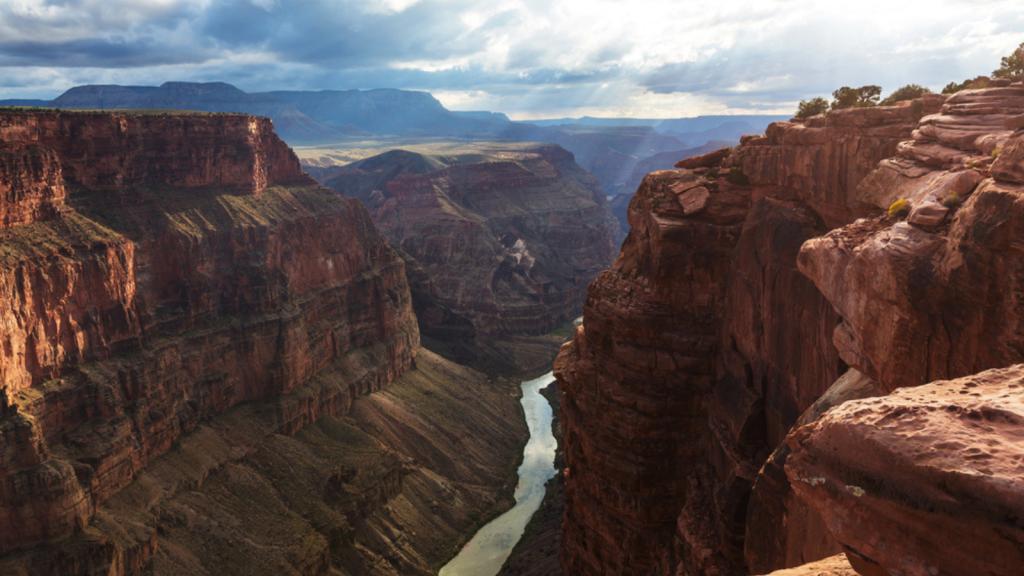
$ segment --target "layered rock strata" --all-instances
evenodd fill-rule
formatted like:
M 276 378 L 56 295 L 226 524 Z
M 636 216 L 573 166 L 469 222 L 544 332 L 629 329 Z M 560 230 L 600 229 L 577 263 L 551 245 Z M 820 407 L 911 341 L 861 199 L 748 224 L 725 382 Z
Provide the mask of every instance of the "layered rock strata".
M 894 154 L 926 114 L 941 110 L 941 95 L 895 107 L 844 111 L 822 118 L 773 124 L 764 136 L 747 138 L 727 156 L 692 161 L 695 170 L 649 174 L 628 210 L 632 228 L 614 268 L 590 286 L 582 326 L 556 362 L 556 374 L 565 393 L 562 412 L 566 435 L 566 514 L 563 528 L 562 569 L 571 574 L 723 574 L 763 573 L 821 558 L 839 550 L 833 539 L 797 527 L 801 517 L 824 526 L 817 513 L 794 498 L 782 471 L 787 455 L 779 452 L 764 482 L 762 468 L 804 414 L 848 369 L 832 342 L 834 327 L 842 319 L 824 293 L 796 268 L 802 244 L 875 209 L 857 200 L 857 186 L 884 159 Z
M 591 286 L 584 310 L 584 324 L 556 359 L 555 372 L 564 393 L 561 410 L 566 460 L 565 485 L 566 508 L 562 539 L 561 564 L 565 574 L 637 574 L 668 573 L 675 569 L 672 551 L 676 520 L 688 496 L 690 471 L 702 461 L 701 441 L 707 426 L 701 399 L 715 383 L 715 355 L 718 348 L 719 320 L 724 312 L 729 256 L 740 237 L 750 201 L 750 190 L 730 186 L 708 182 L 691 173 L 659 172 L 647 176 L 631 203 L 629 213 L 632 229 L 612 270 L 602 274 Z
M 258 401 L 236 407 L 200 425 L 170 451 L 147 466 L 133 483 L 101 504 L 96 518 L 84 530 L 58 542 L 0 556 L 0 573 L 103 575 L 112 573 L 195 574 L 326 574 L 352 576 L 428 576 L 456 552 L 458 545 L 498 507 L 511 505 L 518 455 L 527 434 L 512 382 L 498 382 L 421 349 L 414 369 L 406 371 L 385 389 L 354 399 L 346 416 L 326 416 L 290 436 L 276 433 L 272 402 Z M 373 367 L 360 361 L 317 376 L 304 388 L 322 387 Z
M 0 233 L 0 395 L 2 438 L 0 468 L 0 552 L 103 527 L 107 517 L 96 510 L 200 423 L 242 402 L 262 399 L 271 401 L 264 416 L 276 433 L 292 434 L 325 415 L 345 413 L 356 395 L 382 388 L 411 366 L 419 339 L 402 261 L 378 233 L 361 205 L 316 185 L 302 173 L 297 158 L 274 134 L 268 120 L 238 115 L 139 115 L 76 113 L 3 114 L 0 133 L 8 148 L 40 149 L 40 165 L 25 161 L 18 195 L 0 213 L 21 215 Z M 85 558 L 100 559 L 122 572 L 134 571 L 155 551 L 157 537 L 151 527 L 121 528 L 88 546 L 60 551 L 62 571 L 74 574 Z M 30 191 L 47 200 L 56 210 L 34 211 Z M 64 209 L 59 207 L 65 181 L 68 191 Z
M 509 146 L 502 148 L 482 148 L 471 153 L 445 155 L 423 154 L 396 150 L 324 173 L 324 183 L 333 189 L 364 201 L 380 231 L 424 268 L 442 302 L 455 313 L 470 318 L 477 333 L 498 336 L 522 333 L 541 334 L 578 315 L 588 283 L 611 263 L 614 221 L 597 179 L 577 166 L 571 154 L 557 146 Z

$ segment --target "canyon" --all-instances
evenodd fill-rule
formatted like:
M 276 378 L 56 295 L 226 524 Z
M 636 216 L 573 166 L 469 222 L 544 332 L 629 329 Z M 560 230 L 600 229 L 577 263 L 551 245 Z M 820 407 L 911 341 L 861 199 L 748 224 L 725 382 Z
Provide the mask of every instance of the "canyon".
M 510 502 L 518 451 L 527 436 L 513 381 L 469 369 L 421 347 L 417 309 L 442 316 L 422 321 L 436 338 L 466 329 L 435 299 L 429 279 L 379 233 L 362 203 L 316 184 L 265 118 L 239 114 L 137 112 L 0 111 L 0 472 L 0 574 L 262 573 L 343 574 L 429 574 L 454 553 L 466 534 Z M 523 374 L 547 372 L 560 338 L 541 337 L 505 344 L 511 367 Z
M 648 174 L 626 209 L 631 228 L 613 267 L 589 286 L 582 325 L 556 359 L 565 447 L 565 507 L 560 556 L 562 573 L 639 575 L 842 574 L 882 575 L 1020 573 L 1024 560 L 1019 556 L 1020 470 L 1010 439 L 1020 434 L 1019 368 L 1006 368 L 1024 361 L 1019 332 L 1019 221 L 1024 85 L 994 79 L 988 88 L 947 95 L 930 94 L 892 106 L 855 108 L 770 125 L 764 135 L 743 136 L 740 146 L 684 160 L 680 169 Z
M 618 227 L 597 179 L 576 164 L 572 155 L 557 145 L 492 144 L 436 153 L 394 150 L 341 167 L 333 167 L 314 172 L 326 186 L 364 202 L 380 232 L 428 274 L 440 301 L 454 313 L 471 321 L 476 333 L 487 337 L 543 333 L 577 316 L 589 283 L 611 264 Z
M 306 166 L 276 134 L 271 120 L 246 114 L 181 112 L 1 111 L 0 126 L 0 574 L 264 573 L 405 575 L 435 573 L 474 531 L 511 503 L 518 455 L 527 437 L 517 381 L 555 369 L 562 457 L 536 523 L 501 574 L 559 572 L 569 575 L 802 576 L 1018 575 L 1024 565 L 1022 435 L 1024 370 L 1021 294 L 1024 173 L 1024 84 L 992 79 L 988 87 L 774 123 L 732 148 L 710 149 L 643 177 L 635 194 L 616 203 L 631 228 L 615 258 L 618 225 L 600 181 L 558 144 L 473 143 L 460 150 L 395 150 L 342 166 Z M 554 355 L 581 307 L 583 322 Z M 104 90 L 104 97 L 132 100 L 140 95 Z M 551 536 L 564 498 L 559 538 Z

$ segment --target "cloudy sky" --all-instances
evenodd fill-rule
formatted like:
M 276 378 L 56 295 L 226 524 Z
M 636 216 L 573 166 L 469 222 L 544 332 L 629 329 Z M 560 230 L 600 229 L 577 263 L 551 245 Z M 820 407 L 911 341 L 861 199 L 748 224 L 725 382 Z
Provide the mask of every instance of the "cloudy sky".
M 229 82 L 249 92 L 283 89 L 337 89 L 391 87 L 430 91 L 451 109 L 503 111 L 518 119 L 570 116 L 682 117 L 702 114 L 791 113 L 799 100 L 829 93 L 841 85 L 879 84 L 887 91 L 912 82 L 939 89 L 950 81 L 992 72 L 1002 57 L 1024 41 L 1024 13 L 1018 0 L 862 0 L 852 3 L 812 0 L 489 0 L 0 0 L 0 98 L 53 98 L 72 86 L 88 83 L 158 85 L 169 80 Z

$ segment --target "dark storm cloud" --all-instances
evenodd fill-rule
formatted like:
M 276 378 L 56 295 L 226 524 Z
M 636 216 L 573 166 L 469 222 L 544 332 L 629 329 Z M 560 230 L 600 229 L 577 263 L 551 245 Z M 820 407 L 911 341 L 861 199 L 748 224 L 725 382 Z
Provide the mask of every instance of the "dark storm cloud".
M 460 16 L 474 2 L 417 3 L 400 12 L 384 13 L 366 12 L 366 3 L 354 1 L 333 3 L 300 2 L 276 5 L 266 9 L 242 0 L 233 0 L 210 9 L 201 16 L 199 28 L 201 33 L 217 40 L 222 47 L 232 49 L 261 46 L 282 61 L 298 62 L 347 67 L 381 66 L 397 61 L 443 59 L 476 53 L 486 48 L 488 31 L 494 26 L 483 26 L 473 30 L 461 23 Z M 506 18 L 496 18 L 498 23 L 507 23 Z
M 131 39 L 114 37 L 107 39 L 85 39 L 62 42 L 19 41 L 11 42 L 0 41 L 0 66 L 50 66 L 73 67 L 134 67 L 205 62 L 208 58 L 204 51 L 190 46 L 177 46 L 172 49 L 164 43 L 158 42 L 151 38 Z

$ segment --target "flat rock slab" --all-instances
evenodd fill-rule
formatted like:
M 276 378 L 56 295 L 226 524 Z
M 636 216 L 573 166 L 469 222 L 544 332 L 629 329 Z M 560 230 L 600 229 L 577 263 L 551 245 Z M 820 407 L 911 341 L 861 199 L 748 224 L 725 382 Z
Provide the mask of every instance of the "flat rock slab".
M 1024 367 L 1020 364 L 949 381 L 942 381 L 915 388 L 903 388 L 886 397 L 852 401 L 831 410 L 815 423 L 795 430 L 787 441 L 793 452 L 785 467 L 798 495 L 818 509 L 838 542 L 843 546 L 853 567 L 863 576 L 960 576 L 974 574 L 1005 576 L 1024 575 Z
M 840 554 L 820 561 L 810 563 L 793 568 L 776 571 L 764 576 L 858 576 L 857 572 L 852 568 L 845 554 Z

